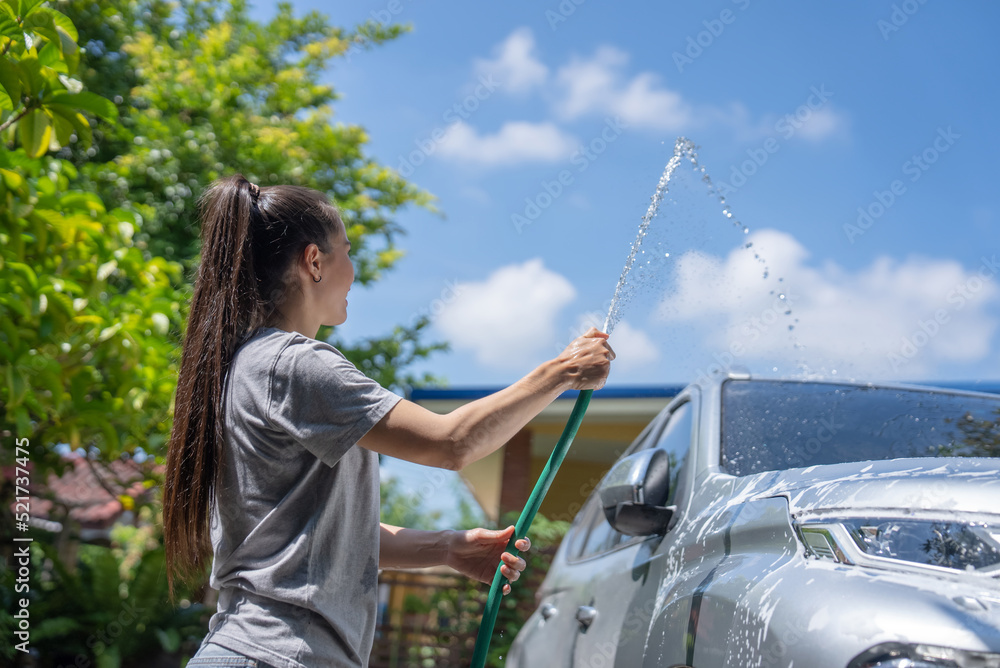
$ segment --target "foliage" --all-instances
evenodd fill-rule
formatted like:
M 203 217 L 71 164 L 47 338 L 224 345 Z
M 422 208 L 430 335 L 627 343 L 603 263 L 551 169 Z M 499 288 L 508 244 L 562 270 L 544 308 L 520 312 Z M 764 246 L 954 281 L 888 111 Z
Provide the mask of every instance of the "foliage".
M 360 370 L 386 388 L 403 391 L 416 386 L 440 385 L 442 380 L 430 374 L 419 376 L 404 371 L 413 363 L 426 358 L 435 352 L 447 350 L 447 344 L 441 343 L 426 344 L 421 342 L 421 335 L 430 322 L 426 317 L 422 317 L 411 326 L 397 325 L 390 336 L 383 338 L 372 337 L 351 344 L 336 337 L 329 339 L 334 346 L 343 351 L 346 357 Z M 320 338 L 326 338 L 321 331 Z
M 978 419 L 970 412 L 955 420 L 948 418 L 944 419 L 946 423 L 954 423 L 960 433 L 961 439 L 953 437 L 952 443 L 947 446 L 939 446 L 938 456 L 987 457 L 1000 457 L 1000 409 L 993 411 L 995 419 Z
M 404 28 L 367 23 L 350 30 L 332 26 L 317 12 L 295 19 L 287 2 L 267 25 L 251 21 L 243 0 L 106 0 L 0 0 L 0 311 L 0 437 L 30 439 L 35 483 L 62 466 L 55 445 L 65 443 L 106 461 L 140 449 L 161 459 L 169 431 L 180 346 L 198 251 L 195 205 L 204 187 L 219 176 L 239 171 L 262 186 L 285 183 L 309 186 L 331 194 L 343 213 L 363 285 L 375 280 L 401 257 L 393 213 L 409 203 L 434 210 L 431 197 L 364 154 L 367 134 L 362 127 L 331 123 L 335 90 L 319 81 L 330 61 L 353 48 L 368 48 L 398 36 Z M 145 642 L 172 652 L 194 625 L 195 608 L 178 612 L 162 604 L 162 550 L 149 548 L 156 534 L 141 530 L 119 534 L 116 548 L 82 546 L 79 570 L 60 563 L 50 546 L 35 554 L 32 613 L 47 623 L 32 634 L 33 646 L 58 647 L 70 654 L 87 651 L 96 634 L 109 630 L 126 601 L 150 614 L 130 621 L 135 630 L 99 645 L 102 649 L 86 655 L 101 665 L 127 664 Z M 365 372 L 394 389 L 434 379 L 404 374 L 401 368 L 444 347 L 420 342 L 425 319 L 381 339 L 368 339 L 355 347 L 337 342 Z M 0 536 L 8 533 L 11 486 L 0 480 Z M 10 464 L 14 448 L 2 448 L 0 464 Z M 0 628 L 7 629 L 12 620 L 0 614 Z
M 106 140 L 126 150 L 103 161 L 89 161 L 81 167 L 104 197 L 129 201 L 150 222 L 138 235 L 154 254 L 192 265 L 198 250 L 197 228 L 190 221 L 203 187 L 219 176 L 239 171 L 259 185 L 298 184 L 332 194 L 344 217 L 358 270 L 358 283 L 369 284 L 403 255 L 394 242 L 401 231 L 390 215 L 400 207 L 411 203 L 431 208 L 431 197 L 363 153 L 368 137 L 363 127 L 332 122 L 333 87 L 319 81 L 331 60 L 345 55 L 350 48 L 367 48 L 397 37 L 404 28 L 368 22 L 350 30 L 330 25 L 326 17 L 314 11 L 295 19 L 290 3 L 279 3 L 277 15 L 264 25 L 250 20 L 246 3 L 239 0 L 183 0 L 173 22 L 164 21 L 163 2 L 144 2 L 141 9 L 123 0 L 103 4 L 102 19 L 120 11 L 133 21 L 118 23 L 112 44 L 120 44 L 119 58 L 94 60 L 94 71 L 120 70 L 120 61 L 127 60 L 138 84 L 122 96 L 122 124 L 107 131 Z M 94 22 L 92 3 L 73 2 L 78 11 Z
M 173 360 L 181 325 L 181 305 L 186 297 L 180 264 L 144 255 L 133 239 L 143 220 L 133 211 L 108 207 L 100 197 L 81 188 L 78 171 L 71 162 L 49 154 L 71 144 L 89 146 L 92 136 L 89 115 L 110 123 L 117 116 L 112 102 L 85 90 L 74 76 L 80 58 L 76 30 L 68 17 L 33 0 L 6 0 L 0 4 L 0 137 L 6 149 L 0 152 L 0 352 L 5 377 L 0 392 L 3 435 L 31 439 L 33 463 L 42 472 L 59 464 L 52 446 L 59 442 L 99 448 L 109 460 L 140 445 L 154 449 L 163 443 L 173 381 Z
M 430 530 L 447 528 L 464 530 L 483 526 L 485 519 L 478 505 L 469 500 L 467 490 L 461 489 L 464 485 L 456 477 L 452 477 L 451 484 L 447 489 L 443 482 L 448 479 L 442 474 L 436 491 L 455 500 L 455 517 L 444 517 L 440 511 L 427 511 L 423 504 L 425 496 L 420 493 L 408 493 L 402 490 L 399 478 L 383 478 L 380 483 L 380 521 L 395 526 L 417 529 Z
M 466 665 L 472 654 L 474 641 L 479 629 L 490 586 L 459 576 L 439 576 L 437 581 L 425 580 L 421 585 L 411 585 L 403 601 L 402 627 L 383 628 L 382 648 L 396 665 L 412 668 L 441 665 Z M 492 639 L 487 665 L 500 668 L 517 633 L 536 607 L 534 596 L 546 574 L 557 547 L 569 527 L 569 523 L 549 520 L 537 514 L 530 533 L 532 548 L 524 557 L 527 562 L 526 570 L 512 588 L 512 592 L 503 599 Z M 515 514 L 502 518 L 501 526 L 508 526 L 516 521 Z
M 82 544 L 75 569 L 60 562 L 55 546 L 37 539 L 31 545 L 30 583 L 31 647 L 38 652 L 35 665 L 41 668 L 65 665 L 88 665 L 106 668 L 150 665 L 150 659 L 162 653 L 176 654 L 198 643 L 205 632 L 203 606 L 196 604 L 175 608 L 163 604 L 167 597 L 163 549 L 158 547 L 144 552 L 125 578 L 121 575 L 122 565 L 111 548 Z M 0 576 L 4 586 L 0 589 L 3 606 L 0 610 L 0 627 L 7 638 L 12 636 L 13 622 L 14 572 L 6 569 Z M 2 646 L 5 659 L 14 658 L 14 648 L 5 642 Z
M 400 257 L 392 212 L 409 203 L 430 207 L 431 197 L 364 155 L 365 133 L 359 126 L 330 125 L 334 89 L 318 81 L 329 60 L 354 47 L 367 48 L 397 36 L 403 28 L 364 24 L 350 31 L 332 26 L 317 12 L 296 19 L 287 3 L 266 26 L 251 21 L 241 0 L 183 0 L 179 6 L 159 0 L 60 0 L 52 10 L 35 0 L 0 1 L 0 136 L 7 150 L 0 153 L 0 271 L 0 350 L 5 376 L 0 395 L 1 432 L 46 444 L 31 460 L 44 470 L 61 464 L 51 446 L 64 442 L 107 460 L 138 447 L 160 456 L 168 435 L 178 356 L 198 244 L 193 210 L 203 187 L 219 175 L 240 171 L 260 183 L 297 183 L 332 193 L 344 213 L 363 284 L 374 280 Z M 393 388 L 434 380 L 402 374 L 401 368 L 444 347 L 419 341 L 425 321 L 353 347 L 337 342 L 366 372 Z
M 419 494 L 406 492 L 401 489 L 400 482 L 397 478 L 385 478 L 380 481 L 380 521 L 390 525 L 414 529 L 431 530 L 436 528 L 436 523 L 440 516 L 440 512 L 427 513 L 421 507 L 421 498 Z

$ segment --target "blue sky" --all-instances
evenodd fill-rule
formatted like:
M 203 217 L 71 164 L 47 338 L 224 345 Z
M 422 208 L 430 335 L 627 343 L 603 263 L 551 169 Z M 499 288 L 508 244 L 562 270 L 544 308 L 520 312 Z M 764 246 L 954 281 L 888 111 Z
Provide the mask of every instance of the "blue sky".
M 610 384 L 682 383 L 729 357 L 754 371 L 838 373 L 857 378 L 997 379 L 998 311 L 995 179 L 998 44 L 993 31 L 1000 9 L 991 3 L 892 2 L 788 3 L 780 7 L 749 0 L 702 3 L 432 3 L 400 2 L 295 2 L 297 14 L 315 7 L 343 26 L 374 18 L 412 23 L 413 31 L 392 43 L 335 62 L 328 76 L 342 97 L 335 106 L 337 120 L 366 127 L 371 154 L 435 195 L 444 218 L 414 208 L 399 213 L 407 257 L 377 285 L 353 292 L 345 337 L 372 335 L 423 312 L 435 315 L 434 337 L 451 342 L 453 350 L 424 365 L 456 385 L 492 385 L 513 381 L 566 343 L 587 313 L 603 313 L 654 187 L 680 134 L 698 143 L 700 161 L 717 184 L 728 185 L 728 202 L 768 263 L 772 281 L 759 281 L 753 261 L 720 219 L 702 226 L 719 237 L 706 247 L 690 233 L 663 238 L 673 252 L 653 292 L 671 291 L 666 308 L 652 300 L 629 308 L 612 341 L 620 354 Z M 794 301 L 795 337 L 768 312 L 778 276 Z M 678 208 L 711 216 L 707 196 L 693 188 Z M 260 2 L 254 15 L 266 19 L 275 9 Z M 654 227 L 682 223 L 676 217 L 653 222 Z M 748 326 L 756 315 L 771 326 Z
M 413 30 L 391 44 L 335 61 L 327 77 L 342 97 L 335 105 L 336 120 L 367 128 L 370 154 L 435 195 L 444 218 L 416 208 L 399 213 L 406 257 L 374 287 L 353 291 L 344 337 L 376 336 L 425 312 L 434 316 L 433 337 L 451 342 L 453 350 L 420 366 L 462 387 L 510 383 L 559 350 L 588 318 L 601 322 L 641 218 L 679 135 L 699 145 L 699 160 L 717 184 L 725 184 L 731 211 L 751 233 L 730 226 L 683 165 L 673 199 L 653 224 L 660 257 L 611 339 L 619 354 L 609 384 L 686 383 L 718 364 L 738 363 L 754 372 L 904 380 L 995 380 L 1000 378 L 997 325 L 1000 321 L 996 181 L 998 81 L 1000 6 L 985 2 L 945 3 L 938 0 L 766 4 L 758 0 L 658 3 L 538 2 L 479 3 L 396 1 L 295 1 L 296 14 L 315 8 L 345 27 L 372 18 L 413 24 Z M 261 20 L 273 15 L 274 7 L 260 2 L 252 12 Z M 769 279 L 752 253 L 765 257 Z

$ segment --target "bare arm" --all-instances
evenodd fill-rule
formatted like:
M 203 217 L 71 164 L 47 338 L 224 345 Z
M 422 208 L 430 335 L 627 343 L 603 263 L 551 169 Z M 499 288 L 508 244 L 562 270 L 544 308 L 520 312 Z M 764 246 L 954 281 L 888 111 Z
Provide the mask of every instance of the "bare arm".
M 502 573 L 511 583 L 516 581 L 526 566 L 526 561 L 503 550 L 515 531 L 513 526 L 500 530 L 473 529 L 466 531 L 423 531 L 380 524 L 380 539 L 379 567 L 386 569 L 403 569 L 420 568 L 439 565 L 448 565 L 464 575 L 484 583 L 491 582 L 497 566 L 502 561 Z M 530 541 L 525 538 L 516 542 L 517 550 L 524 551 L 530 550 Z M 510 587 L 506 584 L 503 594 L 509 593 Z
M 401 401 L 359 441 L 359 445 L 383 454 L 425 465 L 458 470 L 498 449 L 562 392 L 569 389 L 600 389 L 606 380 L 614 354 L 607 342 L 607 336 L 592 327 L 586 334 L 576 339 L 556 358 L 542 364 L 525 377 L 505 389 L 467 404 L 445 415 L 436 414 L 405 399 Z

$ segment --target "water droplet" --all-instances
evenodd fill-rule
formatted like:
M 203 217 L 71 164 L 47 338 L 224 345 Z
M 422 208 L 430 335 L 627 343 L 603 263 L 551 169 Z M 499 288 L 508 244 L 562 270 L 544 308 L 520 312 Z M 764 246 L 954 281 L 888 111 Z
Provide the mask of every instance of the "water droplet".
M 789 331 L 794 330 L 794 325 L 789 325 L 788 328 Z
M 749 234 L 749 229 L 745 227 L 743 229 L 743 233 L 745 234 Z
M 772 368 L 773 373 L 778 371 L 778 366 L 777 368 L 776 366 Z
M 781 293 L 783 294 L 779 294 L 779 296 L 778 296 L 780 300 L 785 300 L 786 298 L 785 294 Z
M 669 253 L 665 253 L 665 257 L 669 257 L 670 255 Z
M 791 315 L 792 311 L 789 309 L 784 312 L 785 315 Z

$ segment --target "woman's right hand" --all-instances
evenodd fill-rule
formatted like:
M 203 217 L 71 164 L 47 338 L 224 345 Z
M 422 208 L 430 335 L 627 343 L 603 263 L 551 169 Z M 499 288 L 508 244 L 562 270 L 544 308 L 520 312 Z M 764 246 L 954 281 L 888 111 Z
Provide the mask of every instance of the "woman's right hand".
M 586 390 L 595 390 L 603 387 L 610 371 L 610 362 L 615 359 L 615 354 L 607 340 L 609 335 L 591 327 L 587 332 L 572 341 L 554 360 L 564 377 L 564 382 L 569 389 Z

